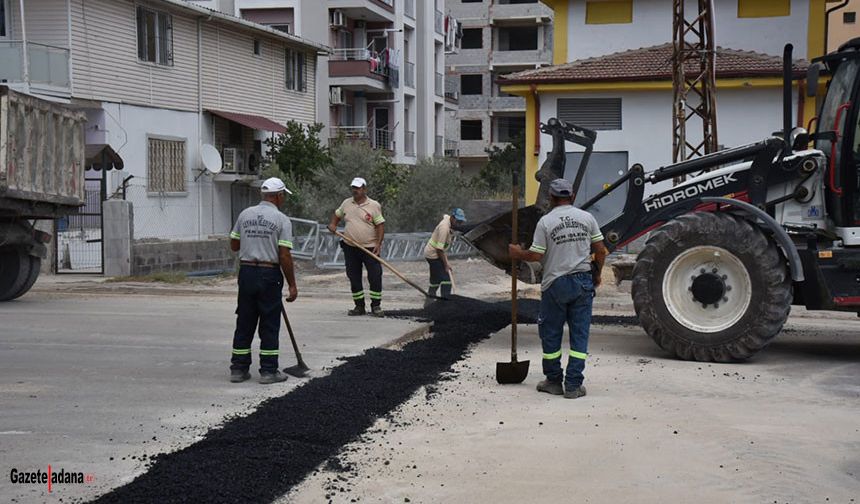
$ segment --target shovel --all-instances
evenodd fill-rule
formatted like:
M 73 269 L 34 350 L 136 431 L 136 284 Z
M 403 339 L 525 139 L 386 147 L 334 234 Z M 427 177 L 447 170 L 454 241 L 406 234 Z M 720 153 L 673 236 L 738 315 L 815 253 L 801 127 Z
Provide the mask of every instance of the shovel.
M 358 248 L 381 263 L 384 266 L 406 283 L 428 298 L 439 299 L 438 297 L 432 296 L 426 291 L 415 283 L 407 278 L 404 274 L 399 271 L 393 266 L 382 258 L 365 247 L 361 245 L 339 231 L 335 231 L 335 234 L 352 246 Z
M 290 337 L 291 342 L 297 359 L 297 364 L 283 369 L 284 373 L 298 378 L 302 378 L 308 376 L 308 371 L 311 369 L 306 366 L 303 360 L 291 327 L 285 308 L 282 302 L 281 307 L 282 315 Z
M 511 362 L 497 362 L 496 369 L 496 379 L 499 384 L 515 384 L 522 383 L 528 375 L 529 361 L 517 361 L 517 321 L 518 315 L 517 292 L 518 270 L 517 261 L 511 257 L 511 277 L 512 281 L 511 294 L 512 321 L 511 326 Z M 519 243 L 518 232 L 518 213 L 519 171 L 516 167 L 513 172 L 512 207 L 512 243 Z

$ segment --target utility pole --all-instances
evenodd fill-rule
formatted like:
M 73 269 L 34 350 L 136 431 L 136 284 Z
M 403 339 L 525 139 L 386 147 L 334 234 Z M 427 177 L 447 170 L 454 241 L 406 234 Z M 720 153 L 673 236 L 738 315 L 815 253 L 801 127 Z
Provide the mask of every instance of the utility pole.
M 688 17 L 685 11 L 685 0 L 674 0 L 673 9 L 673 162 L 680 162 L 717 151 L 717 133 L 715 72 L 714 13 L 713 0 L 697 0 L 698 10 Z M 688 130 L 697 127 L 701 122 L 702 134 L 701 141 L 688 139 Z M 683 175 L 674 179 L 676 185 L 686 179 Z

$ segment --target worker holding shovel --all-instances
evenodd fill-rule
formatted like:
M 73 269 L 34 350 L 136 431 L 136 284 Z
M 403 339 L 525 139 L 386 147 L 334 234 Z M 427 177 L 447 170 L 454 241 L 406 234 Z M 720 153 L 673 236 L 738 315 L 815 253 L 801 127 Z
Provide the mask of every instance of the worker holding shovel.
M 289 287 L 288 303 L 294 301 L 298 295 L 291 252 L 293 246 L 291 220 L 279 210 L 284 205 L 287 195 L 291 193 L 280 179 L 272 177 L 263 182 L 261 189 L 262 201 L 257 205 L 246 209 L 241 212 L 230 234 L 230 249 L 239 253 L 240 265 L 238 280 L 239 286 L 236 329 L 234 334 L 231 365 L 231 382 L 240 383 L 250 378 L 251 346 L 255 331 L 259 325 L 260 347 L 260 384 L 280 383 L 288 378 L 278 370 L 280 318 L 283 305 L 281 299 L 284 277 Z
M 543 369 L 546 379 L 538 383 L 536 390 L 573 399 L 586 395 L 586 388 L 582 386 L 595 288 L 600 285 L 600 273 L 608 253 L 598 223 L 592 215 L 573 206 L 573 191 L 571 182 L 565 179 L 556 179 L 550 184 L 551 211 L 542 217 L 537 223 L 531 247 L 527 251 L 517 244 L 509 245 L 510 256 L 515 259 L 542 263 L 543 271 L 539 320 L 539 331 L 543 352 Z M 562 371 L 561 363 L 563 338 L 565 323 L 570 327 L 570 348 L 566 373 Z M 592 273 L 591 257 L 593 253 L 596 270 Z
M 341 220 L 345 220 L 345 229 L 343 235 L 347 238 L 340 243 L 344 253 L 346 273 L 351 285 L 351 290 L 355 307 L 347 312 L 349 316 L 366 315 L 365 294 L 362 277 L 363 269 L 367 270 L 369 286 L 368 296 L 371 300 L 371 314 L 381 318 L 384 314 L 381 307 L 382 293 L 382 266 L 378 260 L 363 251 L 362 246 L 377 256 L 381 253 L 385 222 L 380 203 L 368 197 L 365 178 L 357 177 L 352 180 L 350 187 L 353 196 L 343 201 L 333 215 L 328 228 L 333 234 L 337 234 L 337 227 Z
M 446 299 L 450 298 L 452 291 L 452 269 L 448 260 L 446 251 L 450 247 L 453 240 L 452 228 L 458 223 L 462 225 L 466 220 L 465 214 L 461 208 L 454 208 L 450 215 L 446 214 L 436 227 L 424 249 L 424 254 L 429 266 L 430 279 L 428 295 L 436 297 L 437 289 L 440 290 L 441 298 Z M 428 297 L 428 302 L 432 299 Z

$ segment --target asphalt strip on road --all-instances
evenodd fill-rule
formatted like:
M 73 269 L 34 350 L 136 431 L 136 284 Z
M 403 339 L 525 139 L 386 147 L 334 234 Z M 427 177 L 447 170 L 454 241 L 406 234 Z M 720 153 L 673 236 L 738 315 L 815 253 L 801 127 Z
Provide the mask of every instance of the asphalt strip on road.
M 371 348 L 361 355 L 347 358 L 327 376 L 313 379 L 283 396 L 269 399 L 248 415 L 226 420 L 224 424 L 211 430 L 199 441 L 179 451 L 159 454 L 152 458 L 147 471 L 132 481 L 97 498 L 95 503 L 210 502 L 251 503 L 270 502 L 285 494 L 323 463 L 336 457 L 346 444 L 356 441 L 378 419 L 391 413 L 421 387 L 435 383 L 468 353 L 471 346 L 510 324 L 510 303 L 489 303 L 465 297 L 457 297 L 451 301 L 434 303 L 425 310 L 401 310 L 387 315 L 433 321 L 432 337 L 413 341 L 398 350 Z M 535 322 L 538 302 L 526 301 L 521 304 L 521 322 Z M 603 321 L 596 317 L 594 323 L 635 324 L 635 317 L 610 317 Z

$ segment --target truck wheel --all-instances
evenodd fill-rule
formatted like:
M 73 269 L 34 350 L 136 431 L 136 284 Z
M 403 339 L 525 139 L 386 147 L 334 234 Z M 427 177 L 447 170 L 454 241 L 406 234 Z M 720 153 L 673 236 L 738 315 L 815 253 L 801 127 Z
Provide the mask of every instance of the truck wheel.
M 26 253 L 22 252 L 15 248 L 5 247 L 0 250 L 0 301 L 6 301 L 12 298 L 25 284 L 28 278 L 30 270 L 30 262 Z
M 792 297 L 792 282 L 785 262 L 774 244 L 759 228 L 743 218 L 723 213 L 698 212 L 681 216 L 654 232 L 637 259 L 633 274 L 632 295 L 636 312 L 646 332 L 664 349 L 682 359 L 704 361 L 728 362 L 747 359 L 766 346 L 781 329 L 789 314 Z
M 24 283 L 18 291 L 6 300 L 11 300 L 22 296 L 30 290 L 35 283 L 40 273 L 41 267 L 41 258 L 29 255 L 27 257 L 30 265 L 28 275 Z

